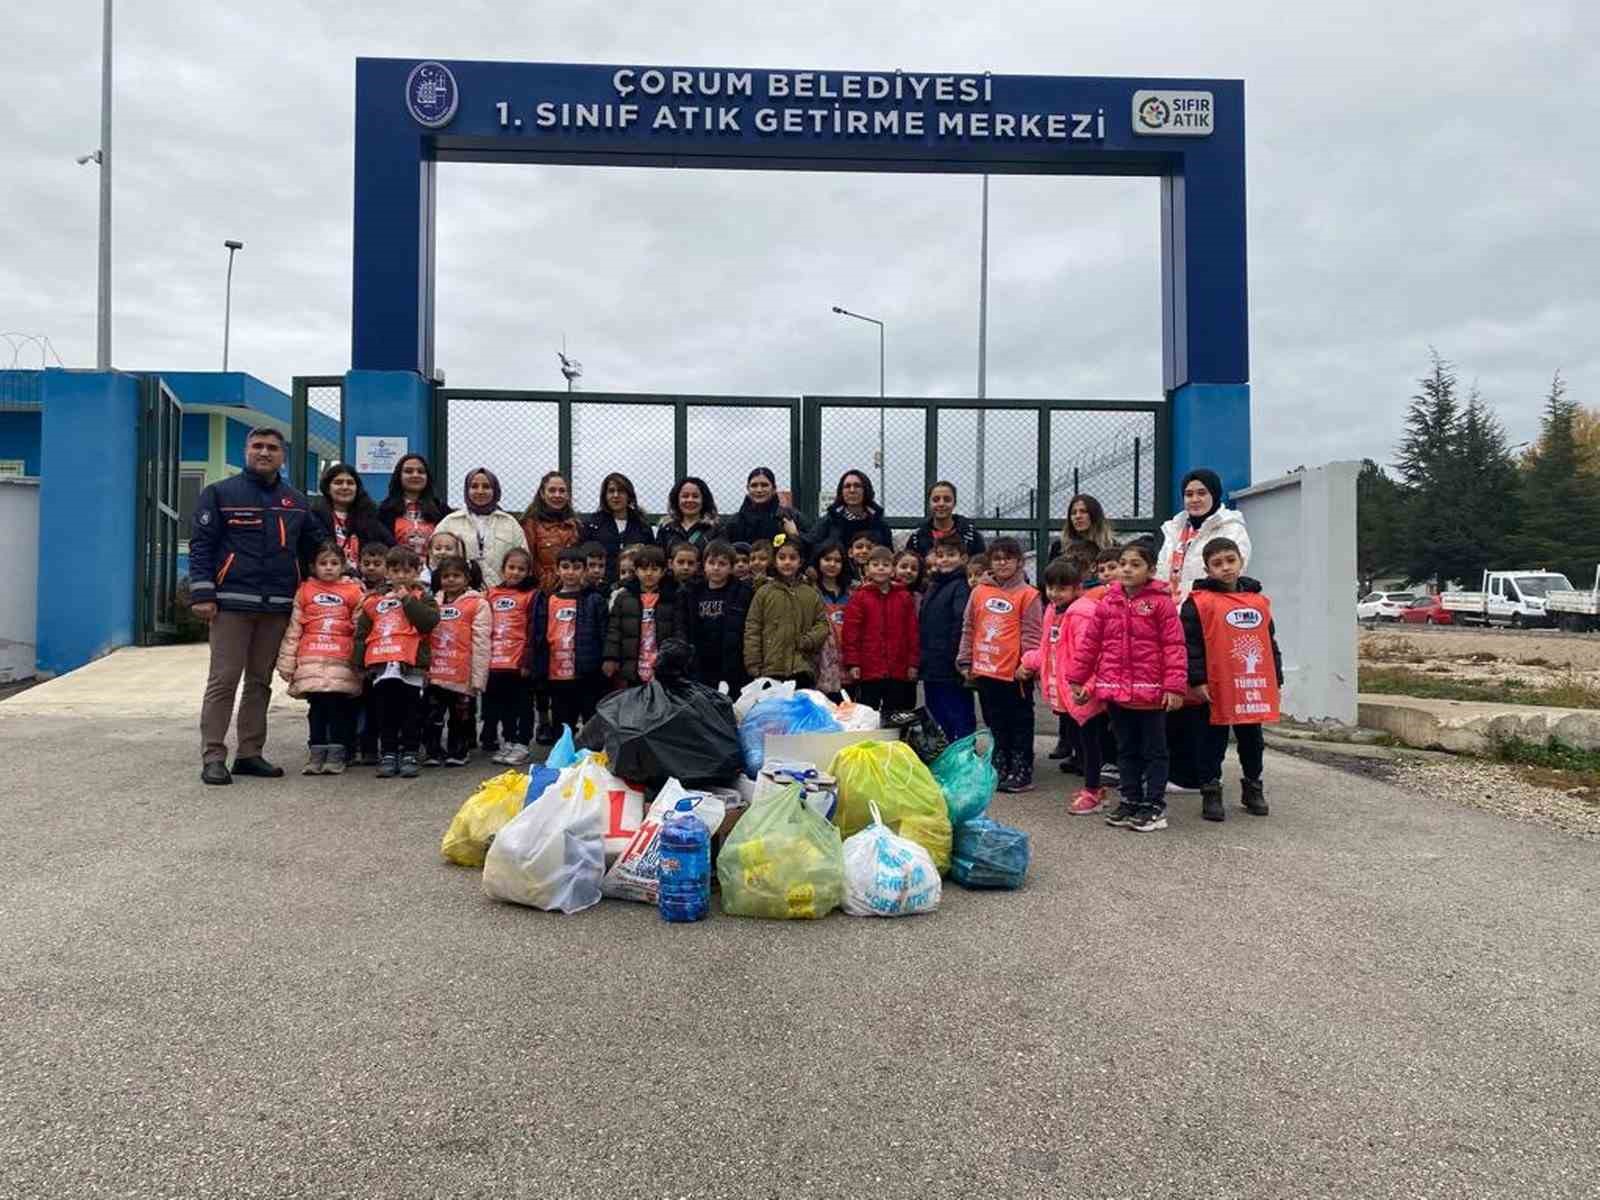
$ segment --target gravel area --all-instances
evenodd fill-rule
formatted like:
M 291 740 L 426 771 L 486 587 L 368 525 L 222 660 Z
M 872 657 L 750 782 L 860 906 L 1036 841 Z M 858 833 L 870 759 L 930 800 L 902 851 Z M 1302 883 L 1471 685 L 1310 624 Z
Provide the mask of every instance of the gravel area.
M 1555 773 L 1467 758 L 1444 761 L 1394 760 L 1385 772 L 1391 782 L 1409 792 L 1461 804 L 1504 817 L 1541 826 L 1584 839 L 1600 840 L 1600 804 L 1593 789 L 1576 783 L 1570 788 L 1549 786 L 1529 777 L 1548 778 Z
M 1429 657 L 1463 658 L 1476 654 L 1491 654 L 1508 664 L 1539 658 L 1555 666 L 1600 671 L 1600 634 L 1571 634 L 1550 630 L 1513 631 L 1478 627 L 1433 627 L 1384 623 L 1370 630 L 1364 627 L 1361 636 L 1363 642 L 1370 638 L 1379 646 L 1406 638 Z

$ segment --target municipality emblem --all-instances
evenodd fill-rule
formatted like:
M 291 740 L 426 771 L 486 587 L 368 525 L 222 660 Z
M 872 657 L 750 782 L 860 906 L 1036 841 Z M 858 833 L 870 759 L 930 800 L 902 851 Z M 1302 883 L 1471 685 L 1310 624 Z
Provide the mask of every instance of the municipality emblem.
M 459 97 L 456 82 L 450 70 L 438 62 L 429 61 L 418 64 L 409 74 L 406 84 L 406 104 L 411 116 L 420 124 L 429 128 L 439 128 L 449 124 L 457 110 Z

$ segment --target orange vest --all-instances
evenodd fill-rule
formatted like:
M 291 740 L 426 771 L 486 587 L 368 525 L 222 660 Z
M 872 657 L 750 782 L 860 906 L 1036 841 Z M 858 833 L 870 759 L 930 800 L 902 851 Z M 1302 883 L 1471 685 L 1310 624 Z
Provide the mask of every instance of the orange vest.
M 425 558 L 428 544 L 435 530 L 435 523 L 424 520 L 420 514 L 420 508 L 414 509 L 408 506 L 407 512 L 395 520 L 394 531 L 396 544 L 408 547 Z
M 302 659 L 322 659 L 349 662 L 353 653 L 356 615 L 362 604 L 364 593 L 359 582 L 342 579 L 332 584 L 310 579 L 300 586 L 296 599 L 302 618 L 302 632 L 296 656 Z
M 440 598 L 440 621 L 430 635 L 431 642 L 430 681 L 470 686 L 472 677 L 473 628 L 476 616 L 483 601 L 481 596 L 464 593 L 455 600 L 447 602 Z
M 1210 695 L 1211 725 L 1224 725 L 1277 723 L 1280 699 L 1270 637 L 1271 604 L 1262 593 L 1222 592 L 1199 589 L 1190 594 L 1201 620 L 1206 656 L 1207 685 Z
M 638 667 L 638 678 L 641 683 L 649 683 L 653 678 L 658 649 L 656 631 L 656 609 L 659 598 L 659 592 L 648 596 L 641 594 L 641 614 Z
M 405 614 L 401 597 L 393 594 L 366 596 L 362 606 L 371 624 L 366 643 L 365 666 L 378 666 L 393 662 L 415 666 L 423 638 Z
M 990 584 L 981 584 L 972 592 L 970 602 L 974 618 L 971 648 L 973 675 L 1012 682 L 1022 658 L 1021 639 L 1022 616 L 1026 609 L 1037 601 L 1038 592 L 1030 586 L 1008 589 Z
M 490 590 L 488 600 L 491 610 L 491 670 L 520 670 L 527 647 L 529 610 L 537 595 L 534 589 L 523 591 L 507 587 L 495 587 Z
M 547 602 L 548 611 L 545 635 L 549 653 L 548 678 L 552 681 L 568 681 L 576 678 L 576 640 L 577 602 L 575 598 L 552 595 Z

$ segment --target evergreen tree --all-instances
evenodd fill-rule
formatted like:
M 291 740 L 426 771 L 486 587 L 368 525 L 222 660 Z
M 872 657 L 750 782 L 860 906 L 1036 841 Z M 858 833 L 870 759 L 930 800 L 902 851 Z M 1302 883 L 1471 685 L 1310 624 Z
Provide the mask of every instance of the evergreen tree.
M 1518 523 L 1518 479 L 1515 464 L 1508 450 L 1505 431 L 1497 417 L 1474 389 L 1461 413 L 1449 468 L 1456 521 L 1454 536 L 1448 539 L 1443 554 L 1450 559 L 1449 575 L 1473 587 L 1485 569 L 1512 567 L 1512 542 Z
M 1402 542 L 1404 531 L 1406 492 L 1373 459 L 1365 459 L 1357 479 L 1357 565 L 1362 593 L 1372 590 L 1376 578 L 1405 568 L 1405 559 Z
M 1514 566 L 1561 571 L 1581 587 L 1591 581 L 1600 556 L 1600 478 L 1580 468 L 1582 455 L 1577 439 L 1580 406 L 1566 395 L 1566 385 L 1557 371 L 1547 396 L 1540 437 L 1525 461 L 1521 479 L 1520 525 L 1513 544 L 1517 560 Z
M 1407 414 L 1406 431 L 1397 450 L 1396 463 L 1407 490 L 1402 547 L 1407 574 L 1413 580 L 1436 579 L 1442 583 L 1456 577 L 1462 555 L 1463 534 L 1456 509 L 1460 474 L 1453 462 L 1459 434 L 1460 415 L 1454 366 L 1430 348 L 1432 372 L 1419 380 L 1420 391 L 1413 395 Z

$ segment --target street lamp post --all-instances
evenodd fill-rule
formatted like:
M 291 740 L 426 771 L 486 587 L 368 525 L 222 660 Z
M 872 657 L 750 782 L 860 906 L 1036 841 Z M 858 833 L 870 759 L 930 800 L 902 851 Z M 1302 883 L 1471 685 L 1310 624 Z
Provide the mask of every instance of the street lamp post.
M 223 350 L 222 371 L 228 371 L 231 316 L 231 278 L 235 253 L 244 247 L 242 242 L 229 239 L 223 243 L 228 250 L 227 279 L 225 293 L 224 344 Z
M 982 210 L 980 264 L 980 291 L 977 394 L 978 404 L 976 438 L 976 511 L 982 514 L 986 509 L 986 390 L 989 198 L 989 176 L 984 174 L 982 180 Z
M 885 407 L 882 402 L 885 396 L 884 322 L 878 319 L 851 311 L 836 305 L 831 307 L 834 313 L 863 321 L 877 326 L 880 340 L 880 400 L 878 436 L 878 471 L 879 475 L 878 488 L 881 495 L 880 503 L 887 505 L 885 435 Z

